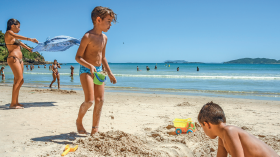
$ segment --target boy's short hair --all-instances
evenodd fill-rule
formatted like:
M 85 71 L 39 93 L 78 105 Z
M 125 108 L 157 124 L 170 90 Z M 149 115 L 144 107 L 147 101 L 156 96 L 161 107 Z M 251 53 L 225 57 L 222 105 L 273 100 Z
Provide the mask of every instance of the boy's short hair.
M 219 105 L 214 103 L 211 101 L 204 105 L 200 111 L 198 117 L 198 121 L 202 124 L 204 125 L 204 122 L 206 122 L 217 125 L 221 123 L 221 122 L 226 123 L 226 118 L 223 110 Z
M 98 6 L 94 8 L 91 14 L 92 21 L 95 25 L 95 21 L 97 17 L 99 17 L 103 20 L 107 15 L 109 15 L 113 18 L 113 22 L 116 23 L 117 18 L 117 14 L 114 13 L 110 8 L 99 6 Z

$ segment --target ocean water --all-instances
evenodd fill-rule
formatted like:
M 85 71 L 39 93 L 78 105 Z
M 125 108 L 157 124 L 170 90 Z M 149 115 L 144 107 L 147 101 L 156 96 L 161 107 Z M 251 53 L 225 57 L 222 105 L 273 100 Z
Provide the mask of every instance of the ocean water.
M 254 64 L 256 65 L 248 64 L 186 64 L 144 63 L 108 63 L 117 80 L 117 84 L 111 84 L 108 77 L 105 83 L 109 90 L 129 91 L 134 92 L 159 93 L 197 95 L 201 95 L 233 97 L 276 100 L 280 100 L 280 64 Z M 79 63 L 68 63 L 66 64 L 62 64 L 59 70 L 61 81 L 61 89 L 81 89 L 79 74 Z M 48 87 L 52 79 L 52 72 L 48 68 L 44 69 L 42 64 L 39 69 L 37 64 L 32 71 L 24 69 L 24 76 L 25 86 Z M 5 81 L 0 81 L 0 84 L 13 84 L 13 75 L 10 67 L 6 65 L 5 72 L 6 77 Z M 74 77 L 70 78 L 70 65 L 74 66 Z M 145 66 L 149 66 L 151 70 L 147 71 Z M 196 69 L 198 66 L 200 70 L 197 73 Z M 137 65 L 141 71 L 136 70 Z M 53 87 L 57 86 L 56 81 Z M 157 65 L 157 70 L 153 68 Z M 179 67 L 179 71 L 177 71 L 177 67 Z

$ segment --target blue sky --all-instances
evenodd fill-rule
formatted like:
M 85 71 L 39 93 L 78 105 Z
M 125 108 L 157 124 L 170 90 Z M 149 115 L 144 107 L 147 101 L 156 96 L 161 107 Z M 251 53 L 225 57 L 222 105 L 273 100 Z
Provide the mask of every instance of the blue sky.
M 232 1 L 224 0 L 202 0 L 198 1 L 190 0 L 156 0 L 83 0 L 79 1 L 75 0 L 50 0 L 46 1 L 36 0 L 13 0 L 13 2 L 6 0 L 1 1 L 0 20 L 0 29 L 5 33 L 7 20 L 11 18 L 17 18 L 21 23 L 21 30 L 18 34 L 32 38 L 36 38 L 41 42 L 45 41 L 47 37 L 52 37 L 60 35 L 65 35 L 77 38 L 81 38 L 86 31 L 92 29 L 93 25 L 90 16 L 91 12 L 95 6 L 103 6 L 108 7 L 115 11 L 118 15 L 118 23 L 113 25 L 109 31 L 105 33 L 108 37 L 106 57 L 109 62 L 116 63 L 134 62 L 153 63 L 160 63 L 166 60 L 184 60 L 192 62 L 213 62 L 217 63 L 245 57 L 255 58 L 260 57 L 280 60 L 280 0 L 271 0 L 267 1 L 261 0 L 236 0 Z M 42 52 L 46 60 L 51 61 L 56 59 L 60 62 L 69 63 L 75 63 L 75 56 L 78 46 L 75 46 L 64 52 Z M 24 42 L 34 47 L 37 45 L 27 41 Z

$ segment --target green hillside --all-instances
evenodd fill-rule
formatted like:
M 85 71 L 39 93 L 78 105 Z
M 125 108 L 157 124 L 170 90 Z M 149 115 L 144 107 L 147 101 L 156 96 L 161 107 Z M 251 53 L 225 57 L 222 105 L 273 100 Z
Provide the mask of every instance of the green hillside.
M 43 64 L 45 62 L 44 58 L 41 54 L 37 53 L 32 53 L 27 50 L 23 48 L 21 49 L 23 56 L 23 61 L 25 62 L 39 64 Z M 8 52 L 5 46 L 0 46 L 0 62 L 6 62 L 8 54 Z M 4 43 L 4 34 L 0 29 L 0 43 Z M 24 45 L 26 45 L 31 48 L 33 47 L 31 47 L 26 44 Z
M 226 64 L 280 64 L 280 60 L 278 60 L 278 61 L 274 59 L 260 58 L 241 58 L 243 59 L 238 59 L 226 62 L 223 63 Z

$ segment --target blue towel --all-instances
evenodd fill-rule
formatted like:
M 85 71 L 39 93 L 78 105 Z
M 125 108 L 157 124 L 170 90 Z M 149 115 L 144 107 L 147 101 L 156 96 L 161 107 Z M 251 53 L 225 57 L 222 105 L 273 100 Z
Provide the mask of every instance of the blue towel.
M 45 42 L 41 43 L 37 43 L 39 44 L 32 50 L 33 52 L 48 51 L 64 51 L 68 49 L 74 45 L 80 45 L 81 39 L 77 39 L 67 36 L 57 36 L 51 39 L 47 39 Z

